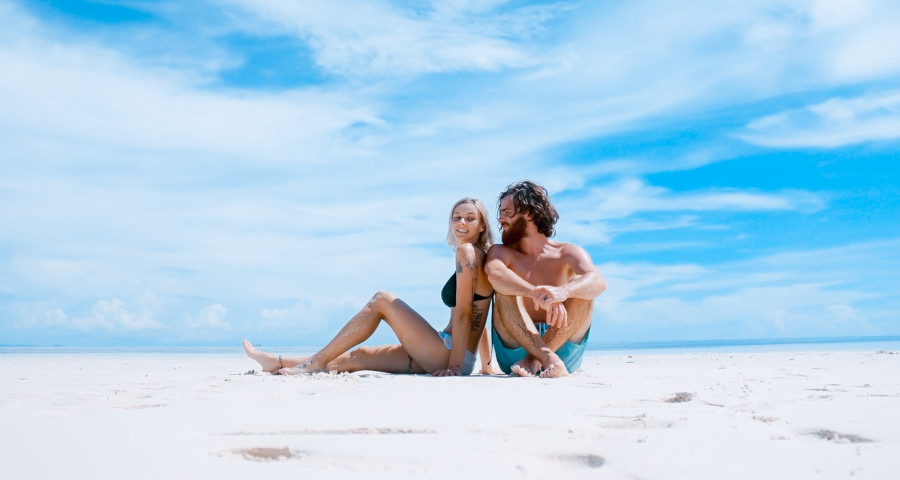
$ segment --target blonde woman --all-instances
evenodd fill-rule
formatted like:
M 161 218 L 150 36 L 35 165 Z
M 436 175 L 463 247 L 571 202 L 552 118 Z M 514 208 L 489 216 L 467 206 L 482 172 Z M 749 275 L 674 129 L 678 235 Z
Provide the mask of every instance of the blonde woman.
M 483 269 L 487 250 L 493 242 L 491 231 L 487 222 L 487 209 L 481 201 L 473 198 L 463 198 L 454 204 L 449 220 L 448 241 L 455 249 L 455 273 L 451 275 L 441 292 L 442 299 L 451 310 L 450 322 L 444 331 L 438 332 L 425 319 L 399 298 L 390 293 L 382 291 L 376 293 L 359 313 L 352 317 L 334 338 L 326 346 L 310 357 L 286 357 L 257 350 L 245 339 L 243 345 L 248 356 L 258 362 L 265 371 L 278 374 L 294 374 L 324 371 L 347 372 L 371 370 L 393 373 L 430 373 L 437 376 L 470 375 L 474 369 L 476 350 L 482 342 L 482 372 L 491 374 L 489 347 L 482 341 L 493 290 Z M 387 323 L 401 341 L 399 345 L 353 348 L 371 336 L 381 321 Z

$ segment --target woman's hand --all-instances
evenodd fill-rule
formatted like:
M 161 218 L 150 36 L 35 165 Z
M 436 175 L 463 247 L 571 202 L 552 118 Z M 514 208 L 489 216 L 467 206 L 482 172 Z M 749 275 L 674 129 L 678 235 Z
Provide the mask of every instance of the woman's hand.
M 438 370 L 432 373 L 433 376 L 443 377 L 448 376 L 461 376 L 461 368 L 449 368 L 448 369 Z

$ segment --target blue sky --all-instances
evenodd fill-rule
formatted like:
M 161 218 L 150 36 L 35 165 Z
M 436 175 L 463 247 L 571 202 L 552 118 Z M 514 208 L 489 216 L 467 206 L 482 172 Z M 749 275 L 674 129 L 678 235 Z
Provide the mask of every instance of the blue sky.
M 438 2 L 229 0 L 213 1 L 0 1 L 0 345 L 236 345 L 243 337 L 265 345 L 321 345 L 379 288 L 397 293 L 440 329 L 450 316 L 437 295 L 453 264 L 444 240 L 449 206 L 461 196 L 479 196 L 494 209 L 497 194 L 509 183 L 528 177 L 547 186 L 561 214 L 557 239 L 584 244 L 610 285 L 597 302 L 592 341 L 900 335 L 900 232 L 894 219 L 900 212 L 900 5 L 876 1 L 442 1 Z M 393 342 L 390 331 L 381 329 L 374 342 Z

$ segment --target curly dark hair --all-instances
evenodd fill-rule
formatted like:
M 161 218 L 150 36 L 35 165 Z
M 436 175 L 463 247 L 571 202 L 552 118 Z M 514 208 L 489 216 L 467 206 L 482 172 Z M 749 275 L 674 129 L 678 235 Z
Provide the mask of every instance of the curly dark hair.
M 524 180 L 510 185 L 498 197 L 498 211 L 503 198 L 510 196 L 517 213 L 530 214 L 539 232 L 548 237 L 555 235 L 554 226 L 559 219 L 559 215 L 551 203 L 546 188 L 528 180 Z

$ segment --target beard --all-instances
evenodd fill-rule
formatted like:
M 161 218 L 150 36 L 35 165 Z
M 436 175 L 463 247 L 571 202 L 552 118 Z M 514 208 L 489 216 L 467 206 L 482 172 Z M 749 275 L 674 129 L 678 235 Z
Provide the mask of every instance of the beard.
M 501 240 L 504 246 L 514 246 L 525 236 L 526 230 L 526 222 L 524 217 L 520 217 L 507 228 L 507 229 L 502 232 Z

